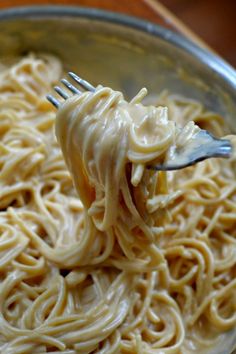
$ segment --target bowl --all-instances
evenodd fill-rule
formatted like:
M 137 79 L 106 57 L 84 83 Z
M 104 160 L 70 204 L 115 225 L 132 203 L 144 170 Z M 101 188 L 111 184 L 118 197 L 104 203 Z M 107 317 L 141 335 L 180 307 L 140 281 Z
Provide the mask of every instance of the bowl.
M 0 44 L 1 48 L 0 57 L 20 55 L 30 51 L 41 51 L 53 53 L 60 57 L 65 64 L 66 69 L 73 70 L 94 84 L 100 83 L 121 90 L 129 97 L 134 96 L 141 87 L 146 86 L 151 95 L 156 94 L 166 88 L 173 92 L 177 92 L 186 96 L 200 100 L 206 107 L 221 114 L 233 124 L 236 114 L 236 73 L 234 69 L 219 57 L 197 46 L 188 40 L 164 28 L 139 19 L 95 9 L 64 6 L 38 6 L 34 7 L 22 7 L 14 8 L 0 12 Z
M 151 97 L 166 89 L 174 93 L 179 93 L 202 102 L 208 109 L 213 110 L 223 115 L 228 121 L 233 132 L 234 130 L 236 115 L 236 73 L 234 69 L 218 56 L 206 50 L 200 48 L 185 38 L 152 23 L 119 14 L 88 8 L 52 6 L 21 7 L 0 11 L 0 61 L 10 57 L 22 55 L 31 51 L 52 53 L 60 57 L 65 65 L 65 69 L 74 71 L 95 85 L 99 83 L 123 91 L 128 98 L 133 96 L 145 85 L 148 89 Z M 236 331 L 230 331 L 227 338 L 227 345 L 231 344 L 231 352 L 236 343 Z M 209 354 L 230 354 L 224 350 L 224 341 L 220 346 Z

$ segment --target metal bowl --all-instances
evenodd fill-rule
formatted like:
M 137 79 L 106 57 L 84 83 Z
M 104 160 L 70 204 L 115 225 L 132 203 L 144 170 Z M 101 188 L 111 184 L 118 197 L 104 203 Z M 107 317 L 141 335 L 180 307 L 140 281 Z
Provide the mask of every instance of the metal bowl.
M 20 7 L 0 12 L 0 61 L 12 56 L 17 56 L 25 54 L 30 51 L 52 53 L 60 57 L 65 65 L 65 69 L 74 71 L 94 84 L 100 83 L 123 91 L 129 97 L 134 96 L 141 87 L 146 86 L 151 94 L 157 94 L 164 89 L 200 100 L 206 107 L 223 115 L 230 122 L 233 132 L 236 121 L 236 73 L 234 69 L 219 57 L 197 46 L 188 40 L 166 29 L 142 20 L 122 15 L 89 8 L 48 6 L 50 7 Z M 227 347 L 231 342 L 231 349 L 236 344 L 235 331 L 230 331 L 227 340 Z M 225 341 L 222 341 L 221 345 L 209 353 L 230 354 L 225 351 Z
M 66 69 L 73 70 L 89 80 L 94 84 L 101 83 L 121 90 L 129 97 L 135 94 L 141 87 L 146 86 L 151 94 L 156 94 L 166 88 L 173 92 L 177 92 L 186 96 L 198 99 L 208 108 L 218 112 L 231 121 L 232 125 L 236 115 L 236 73 L 234 69 L 219 57 L 205 50 L 201 49 L 188 40 L 164 28 L 139 19 L 89 8 L 48 6 L 23 7 L 14 8 L 0 12 L 0 58 L 13 55 L 20 55 L 30 51 L 40 51 L 53 53 L 59 56 L 65 64 Z

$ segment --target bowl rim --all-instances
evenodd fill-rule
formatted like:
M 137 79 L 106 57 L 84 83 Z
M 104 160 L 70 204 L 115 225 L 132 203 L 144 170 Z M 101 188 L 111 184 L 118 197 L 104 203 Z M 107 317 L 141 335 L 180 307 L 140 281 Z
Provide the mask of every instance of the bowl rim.
M 195 58 L 208 67 L 230 85 L 233 90 L 236 90 L 236 70 L 218 55 L 206 49 L 199 46 L 184 36 L 162 26 L 140 18 L 123 14 L 99 9 L 91 7 L 72 6 L 64 5 L 36 5 L 32 6 L 18 6 L 0 10 L 0 22 L 18 19 L 62 17 L 66 17 L 83 18 L 117 24 L 141 31 L 151 36 L 158 37 L 163 40 L 170 42 L 174 46 L 186 52 L 191 56 Z

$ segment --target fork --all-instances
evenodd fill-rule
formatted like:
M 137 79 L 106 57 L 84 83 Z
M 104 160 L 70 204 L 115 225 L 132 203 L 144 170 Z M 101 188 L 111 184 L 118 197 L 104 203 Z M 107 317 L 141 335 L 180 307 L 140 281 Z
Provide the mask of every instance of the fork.
M 232 155 L 232 151 L 233 149 L 230 141 L 226 139 L 219 139 L 215 137 L 207 131 L 202 129 L 191 138 L 191 143 L 179 149 L 176 149 L 169 160 L 159 164 L 151 165 L 146 168 L 159 171 L 166 171 L 182 169 L 195 164 L 206 159 L 215 157 L 228 158 Z M 58 86 L 55 86 L 54 89 L 59 96 L 64 100 L 66 100 L 72 96 L 70 95 L 81 95 L 84 91 L 88 91 L 92 92 L 95 91 L 95 87 L 88 82 L 81 78 L 73 72 L 69 72 L 68 75 L 81 87 L 78 88 L 69 81 L 63 78 L 60 82 L 66 87 L 67 91 Z M 58 109 L 62 102 L 50 94 L 46 96 L 50 103 Z M 69 90 L 70 94 L 67 92 Z

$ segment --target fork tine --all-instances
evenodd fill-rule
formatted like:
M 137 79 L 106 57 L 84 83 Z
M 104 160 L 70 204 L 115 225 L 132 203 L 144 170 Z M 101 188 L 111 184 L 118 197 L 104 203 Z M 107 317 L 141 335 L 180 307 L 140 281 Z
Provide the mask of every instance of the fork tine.
M 74 73 L 73 72 L 69 72 L 68 75 L 72 78 L 86 90 L 90 91 L 94 91 L 95 89 L 95 87 L 93 86 L 88 82 L 82 79 Z
M 81 94 L 81 91 L 78 89 L 67 80 L 66 79 L 62 79 L 61 81 L 72 93 L 77 94 Z
M 65 99 L 65 100 L 69 98 L 70 96 L 58 86 L 55 86 L 54 89 L 61 97 Z
M 55 97 L 51 95 L 47 95 L 46 97 L 49 102 L 53 104 L 56 108 L 59 108 L 60 104 L 60 102 L 55 98 L 53 98 Z

